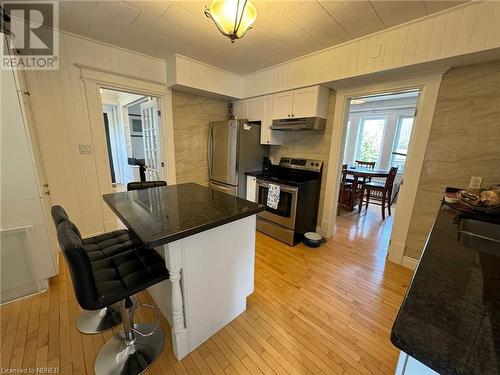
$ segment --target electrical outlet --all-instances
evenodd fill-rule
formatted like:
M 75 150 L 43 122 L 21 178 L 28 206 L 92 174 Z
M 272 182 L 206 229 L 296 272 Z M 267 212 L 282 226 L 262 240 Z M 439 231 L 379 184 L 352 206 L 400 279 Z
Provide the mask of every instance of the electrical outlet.
M 481 188 L 482 181 L 483 177 L 476 176 L 472 176 L 470 180 L 469 187 L 471 189 L 477 189 Z
M 80 154 L 91 154 L 92 152 L 90 144 L 79 144 L 79 150 Z

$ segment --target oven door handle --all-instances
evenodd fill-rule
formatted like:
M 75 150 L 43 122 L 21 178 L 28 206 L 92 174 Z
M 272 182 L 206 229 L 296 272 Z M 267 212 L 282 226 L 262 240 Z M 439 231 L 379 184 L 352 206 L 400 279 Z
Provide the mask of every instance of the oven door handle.
M 286 192 L 293 193 L 297 193 L 298 189 L 299 188 L 286 186 L 278 183 L 274 185 L 276 185 L 280 186 L 280 190 Z M 269 184 L 273 184 L 274 183 L 265 182 L 262 180 L 257 180 L 256 182 L 257 186 L 260 186 L 269 188 Z

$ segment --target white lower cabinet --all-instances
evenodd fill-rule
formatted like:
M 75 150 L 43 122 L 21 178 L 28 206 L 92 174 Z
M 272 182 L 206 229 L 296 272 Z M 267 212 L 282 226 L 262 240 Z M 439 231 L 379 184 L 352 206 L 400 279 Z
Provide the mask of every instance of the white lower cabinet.
M 247 182 L 246 195 L 246 199 L 250 201 L 255 202 L 256 188 L 256 177 L 252 176 L 247 176 Z
M 398 362 L 395 372 L 396 375 L 439 375 L 438 373 L 428 367 L 407 354 L 401 350 Z

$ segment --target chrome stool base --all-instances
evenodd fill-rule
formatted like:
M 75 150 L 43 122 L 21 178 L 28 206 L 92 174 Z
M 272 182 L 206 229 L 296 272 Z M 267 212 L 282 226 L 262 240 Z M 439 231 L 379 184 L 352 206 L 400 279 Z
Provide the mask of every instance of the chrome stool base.
M 103 332 L 108 330 L 116 326 L 122 322 L 121 313 L 111 307 L 107 307 L 100 310 L 90 311 L 85 311 L 78 317 L 77 324 L 77 328 L 81 333 L 88 334 L 95 334 Z
M 154 333 L 149 336 L 136 335 L 132 343 L 127 344 L 126 336 L 123 330 L 108 340 L 98 353 L 95 363 L 95 371 L 96 375 L 120 374 L 137 375 L 142 373 L 149 368 L 161 352 L 164 344 L 164 335 L 161 329 L 157 329 Z M 136 323 L 133 327 L 141 331 L 153 331 L 155 328 L 155 324 L 143 323 Z

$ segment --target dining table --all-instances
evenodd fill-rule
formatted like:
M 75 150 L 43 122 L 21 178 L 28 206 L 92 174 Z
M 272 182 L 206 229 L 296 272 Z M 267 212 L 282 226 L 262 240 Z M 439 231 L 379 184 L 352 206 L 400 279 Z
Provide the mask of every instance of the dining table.
M 348 165 L 347 169 L 347 173 L 348 177 L 352 175 L 352 188 L 351 193 L 349 196 L 347 204 L 345 206 L 347 211 L 353 212 L 356 202 L 357 195 L 356 193 L 361 185 L 366 181 L 372 178 L 387 178 L 389 174 L 389 169 L 379 168 L 371 168 L 349 165 Z

